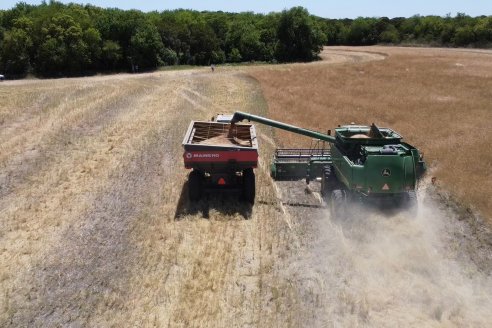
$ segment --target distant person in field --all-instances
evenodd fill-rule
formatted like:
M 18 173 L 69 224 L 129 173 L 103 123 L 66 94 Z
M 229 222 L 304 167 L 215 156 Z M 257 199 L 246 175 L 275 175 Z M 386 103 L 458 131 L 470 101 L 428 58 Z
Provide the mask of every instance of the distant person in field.
M 214 72 L 215 70 L 215 65 L 213 64 L 211 64 L 211 71 Z

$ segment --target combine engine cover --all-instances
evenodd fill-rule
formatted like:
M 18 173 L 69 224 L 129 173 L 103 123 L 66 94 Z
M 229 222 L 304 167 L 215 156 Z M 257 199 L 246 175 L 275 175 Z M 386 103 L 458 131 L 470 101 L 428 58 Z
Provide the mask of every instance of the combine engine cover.
M 413 158 L 409 150 L 402 145 L 390 145 L 392 146 L 374 147 L 363 147 L 362 151 L 364 155 L 360 161 L 351 165 L 352 177 L 345 182 L 351 181 L 350 187 L 366 195 L 377 194 L 392 194 L 404 192 L 415 189 L 416 177 Z

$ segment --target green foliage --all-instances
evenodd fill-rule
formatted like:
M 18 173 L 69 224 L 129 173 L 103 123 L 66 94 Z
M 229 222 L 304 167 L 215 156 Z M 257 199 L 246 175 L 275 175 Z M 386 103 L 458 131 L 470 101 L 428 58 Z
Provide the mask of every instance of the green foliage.
M 295 7 L 287 11 L 283 10 L 277 29 L 278 44 L 275 53 L 277 59 L 284 62 L 295 61 L 311 61 L 316 58 L 321 50 L 326 38 L 316 21 L 309 14 L 307 10 L 301 7 Z
M 220 50 L 218 40 L 212 28 L 203 21 L 194 22 L 190 24 L 188 29 L 189 33 L 189 49 L 188 64 L 207 65 L 211 64 L 212 60 L 212 53 Z
M 378 34 L 376 28 L 377 19 L 358 18 L 353 21 L 349 28 L 345 29 L 345 33 L 342 38 L 345 44 L 356 45 L 372 45 L 377 43 L 378 39 Z
M 259 59 L 258 55 L 264 51 L 264 44 L 261 40 L 260 30 L 249 20 L 245 21 L 241 20 L 236 20 L 231 23 L 230 29 L 226 35 L 226 40 L 225 44 L 229 50 L 236 49 L 239 53 L 242 61 L 249 61 Z
M 403 43 L 443 46 L 492 47 L 492 16 L 471 17 L 459 12 L 455 17 L 423 16 L 389 18 L 325 19 L 313 16 L 304 8 L 298 7 L 267 15 L 250 13 L 199 12 L 188 10 L 178 10 L 146 13 L 136 10 L 104 9 L 90 5 L 66 4 L 55 1 L 43 2 L 39 5 L 31 5 L 21 2 L 11 9 L 0 11 L 0 73 L 19 77 L 31 72 L 44 76 L 56 76 L 77 75 L 98 71 L 132 71 L 138 66 L 138 70 L 151 70 L 163 65 L 189 64 L 200 65 L 220 64 L 226 62 L 263 61 L 271 62 L 310 61 L 316 59 L 323 45 L 370 45 L 380 43 L 398 44 Z
M 98 30 L 92 27 L 90 27 L 84 31 L 82 38 L 83 42 L 87 45 L 90 62 L 90 68 L 97 68 L 101 58 L 102 50 L 102 39 L 100 34 Z
M 140 70 L 154 69 L 163 64 L 161 56 L 164 52 L 164 46 L 156 27 L 150 24 L 146 24 L 146 25 L 139 27 L 131 38 L 130 43 L 130 54 L 129 58 L 130 64 L 134 67 L 138 66 Z
M 379 36 L 379 38 L 380 42 L 384 43 L 388 43 L 395 44 L 399 43 L 400 39 L 399 33 L 395 26 L 394 27 L 392 24 L 388 24 L 385 29 Z
M 456 30 L 454 38 L 454 44 L 458 46 L 465 46 L 475 41 L 475 35 L 471 26 L 464 26 L 462 27 L 458 27 Z
M 235 48 L 233 48 L 230 53 L 228 57 L 229 61 L 234 63 L 238 63 L 242 61 L 242 57 L 240 52 L 239 49 Z
M 115 41 L 110 40 L 106 40 L 103 44 L 101 51 L 101 64 L 108 69 L 113 70 L 120 66 L 122 62 L 123 56 L 121 46 Z
M 226 62 L 226 56 L 224 51 L 220 50 L 218 51 L 212 51 L 211 56 L 211 63 L 214 64 L 221 64 Z
M 0 66 L 5 74 L 23 76 L 28 72 L 30 65 L 30 53 L 33 44 L 28 30 L 18 28 L 14 28 L 9 31 L 5 32 L 0 52 Z
M 329 45 L 335 45 L 339 43 L 338 39 L 340 35 L 340 31 L 341 31 L 343 27 L 343 23 L 337 20 L 326 20 L 321 22 L 322 26 L 323 33 L 325 34 L 326 38 L 326 44 Z
M 483 45 L 491 44 L 492 42 L 492 16 L 488 16 L 490 17 L 484 17 L 479 19 L 477 23 L 475 25 L 473 30 L 477 43 Z
M 49 21 L 45 25 L 41 30 L 43 41 L 38 49 L 36 70 L 42 75 L 48 75 L 79 74 L 88 68 L 91 62 L 91 55 L 90 50 L 87 44 L 84 40 L 84 32 L 79 24 L 70 16 L 66 14 L 58 13 Z
M 178 61 L 178 57 L 175 51 L 172 50 L 168 48 L 164 48 L 162 53 L 161 55 L 161 59 L 164 65 L 177 65 Z

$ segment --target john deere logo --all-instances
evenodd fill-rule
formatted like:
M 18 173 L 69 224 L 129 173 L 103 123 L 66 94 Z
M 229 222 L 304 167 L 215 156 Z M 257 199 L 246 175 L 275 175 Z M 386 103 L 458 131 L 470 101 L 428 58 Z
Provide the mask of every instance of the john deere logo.
M 385 177 L 389 177 L 391 175 L 391 171 L 388 169 L 383 169 L 382 172 L 382 176 Z

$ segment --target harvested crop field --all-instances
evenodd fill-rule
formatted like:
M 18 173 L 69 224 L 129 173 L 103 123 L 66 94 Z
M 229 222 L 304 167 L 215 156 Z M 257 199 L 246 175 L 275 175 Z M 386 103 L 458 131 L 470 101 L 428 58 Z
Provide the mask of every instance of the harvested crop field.
M 484 170 L 481 182 L 490 184 L 490 156 L 485 152 L 478 154 L 471 139 L 490 140 L 490 110 L 485 104 L 490 98 L 490 69 L 482 53 L 388 48 L 334 49 L 326 49 L 322 63 L 241 68 L 219 68 L 213 73 L 206 69 L 70 79 L 11 81 L 0 84 L 0 326 L 51 326 L 232 327 L 489 326 L 492 322 L 492 238 L 489 226 L 451 201 L 443 201 L 427 178 L 421 192 L 421 206 L 418 217 L 369 213 L 365 220 L 339 221 L 320 205 L 316 182 L 308 188 L 301 182 L 273 182 L 269 176 L 269 160 L 277 145 L 302 145 L 302 140 L 256 124 L 260 147 L 260 167 L 256 170 L 257 196 L 255 206 L 248 206 L 227 195 L 213 195 L 195 205 L 187 201 L 187 172 L 183 167 L 181 142 L 190 120 L 207 120 L 215 114 L 239 110 L 321 130 L 355 119 L 360 123 L 375 121 L 394 128 L 423 149 L 443 190 L 456 189 L 456 197 L 488 214 L 489 200 L 467 196 L 473 185 L 458 178 L 456 172 Z M 458 74 L 447 92 L 435 85 L 435 71 L 426 85 L 420 73 L 435 66 L 447 74 Z M 448 163 L 455 133 L 469 137 L 458 142 L 480 161 L 466 161 L 467 156 L 456 154 L 456 162 Z M 376 94 L 371 78 L 385 84 L 385 92 Z M 396 83 L 408 68 L 407 89 Z M 461 114 L 459 106 L 467 106 L 470 115 Z M 447 67 L 448 60 L 464 65 Z M 454 132 L 442 131 L 446 122 Z M 482 186 L 476 191 L 491 195 Z M 472 91 L 471 101 L 462 100 Z M 482 132 L 473 132 L 477 123 Z M 420 117 L 427 107 L 426 119 Z

